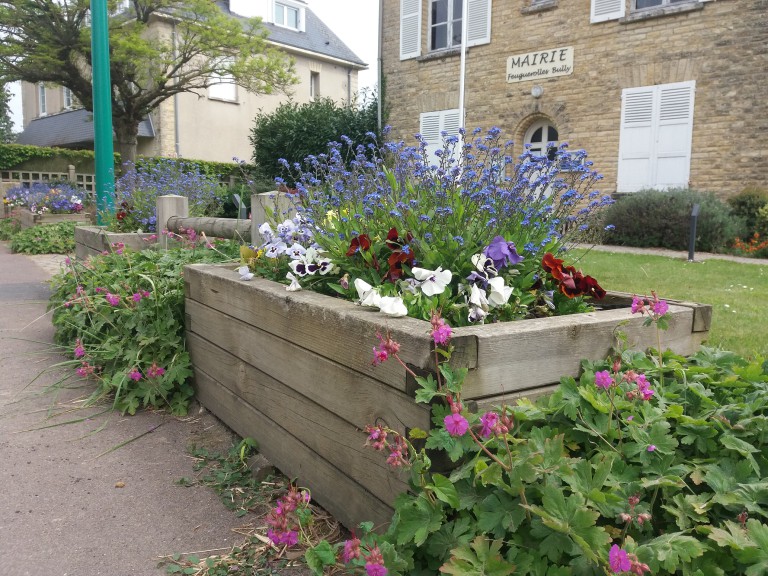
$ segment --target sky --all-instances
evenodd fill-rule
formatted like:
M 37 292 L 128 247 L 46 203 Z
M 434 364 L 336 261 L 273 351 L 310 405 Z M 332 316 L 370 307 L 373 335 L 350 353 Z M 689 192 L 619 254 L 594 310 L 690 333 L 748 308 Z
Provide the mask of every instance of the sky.
M 361 59 L 368 64 L 369 68 L 359 73 L 359 88 L 376 86 L 377 70 L 378 38 L 378 8 L 379 0 L 305 0 L 307 4 L 318 17 Z M 13 95 L 10 103 L 10 107 L 16 131 L 22 131 L 22 110 L 18 84 L 9 86 Z

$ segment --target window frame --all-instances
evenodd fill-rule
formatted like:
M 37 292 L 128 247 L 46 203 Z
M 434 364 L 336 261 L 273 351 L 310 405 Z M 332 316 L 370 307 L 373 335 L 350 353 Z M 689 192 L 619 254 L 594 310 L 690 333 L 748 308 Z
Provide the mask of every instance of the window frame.
M 310 71 L 309 90 L 309 95 L 310 101 L 314 101 L 315 99 L 320 98 L 320 72 L 316 71 Z
M 278 26 L 296 31 L 301 31 L 302 16 L 302 12 L 301 8 L 290 3 L 275 0 L 273 8 L 273 23 Z M 289 10 L 296 13 L 296 27 L 292 26 L 287 23 L 288 19 L 287 14 Z M 282 12 L 282 23 L 278 22 L 278 11 Z
M 66 87 L 62 87 L 62 105 L 65 110 L 68 110 L 74 108 L 74 103 L 72 91 Z
M 234 80 L 234 76 L 230 73 L 224 74 L 211 74 L 211 82 L 208 86 L 208 98 L 211 100 L 234 103 L 238 103 L 238 94 L 237 85 Z
M 453 42 L 454 34 L 453 26 L 458 25 L 460 29 L 458 34 L 461 35 L 462 17 L 461 13 L 457 19 L 453 13 L 454 9 L 454 0 L 430 0 L 429 5 L 429 17 L 428 50 L 431 53 L 444 51 L 459 48 L 462 42 L 460 37 L 459 42 L 455 44 Z M 446 2 L 447 8 L 447 20 L 437 25 L 433 23 L 433 16 L 435 4 L 442 1 Z M 446 25 L 446 46 L 433 48 L 434 30 L 438 26 Z M 461 8 L 463 9 L 463 3 L 468 0 L 461 0 L 462 4 Z
M 658 0 L 658 4 L 652 6 L 648 6 L 640 8 L 637 7 L 638 0 L 631 0 L 631 12 L 643 12 L 651 10 L 668 8 L 669 7 L 686 4 L 696 4 L 700 2 L 700 0 Z
M 37 86 L 38 94 L 38 117 L 48 116 L 47 107 L 47 98 L 46 89 L 44 83 L 39 82 Z

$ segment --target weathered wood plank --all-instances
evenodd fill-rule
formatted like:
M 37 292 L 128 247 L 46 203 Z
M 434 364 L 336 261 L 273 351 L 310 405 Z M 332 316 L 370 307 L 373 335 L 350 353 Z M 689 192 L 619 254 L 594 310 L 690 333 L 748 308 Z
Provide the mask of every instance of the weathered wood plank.
M 315 501 L 323 507 L 348 528 L 353 529 L 362 521 L 372 521 L 379 531 L 383 531 L 391 520 L 393 510 L 363 487 L 352 480 L 294 437 L 278 423 L 266 417 L 215 380 L 212 376 L 198 370 L 195 377 L 198 398 L 210 411 L 226 423 L 242 437 L 251 437 L 259 439 L 261 450 L 271 463 L 291 478 L 296 478 L 300 485 L 309 488 Z
M 475 399 L 467 402 L 474 405 L 473 411 L 479 414 L 492 410 L 504 405 L 509 406 L 515 406 L 517 400 L 524 399 L 533 401 L 543 396 L 546 396 L 552 393 L 557 389 L 558 385 L 552 385 L 529 390 L 521 390 L 516 392 L 484 398 Z
M 342 419 L 322 405 L 312 401 L 264 373 L 195 334 L 187 334 L 187 342 L 196 370 L 215 375 L 216 380 L 256 410 L 272 420 L 278 422 L 296 438 L 345 474 L 368 489 L 384 502 L 391 505 L 399 494 L 408 490 L 408 485 L 402 478 L 398 478 L 386 463 L 386 455 L 364 446 L 366 439 L 365 432 Z
M 501 323 L 477 327 L 458 329 L 464 331 L 473 331 L 478 339 L 478 367 L 468 374 L 464 388 L 464 398 L 468 399 L 485 397 L 557 383 L 562 376 L 577 376 L 580 371 L 580 363 L 583 358 L 598 359 L 608 356 L 614 343 L 614 328 L 627 334 L 629 347 L 641 350 L 656 346 L 656 332 L 654 328 L 641 326 L 645 318 L 632 314 L 627 308 L 582 314 L 544 318 L 531 322 L 524 321 Z M 694 312 L 691 308 L 670 305 L 669 329 L 662 333 L 662 346 L 685 355 L 695 351 L 700 343 L 697 335 L 691 333 Z
M 429 411 L 425 405 L 418 405 L 407 395 L 375 379 L 272 335 L 231 316 L 192 300 L 186 300 L 187 331 L 199 335 L 308 398 L 324 406 L 354 426 L 361 429 L 367 424 L 381 422 L 402 433 L 408 428 L 429 428 Z
M 182 228 L 186 230 L 193 230 L 199 233 L 204 233 L 211 237 L 242 240 L 243 241 L 249 242 L 251 238 L 251 221 L 233 218 L 195 217 L 187 217 L 173 216 L 168 219 L 167 225 L 167 229 L 173 232 L 177 232 Z
M 420 367 L 434 366 L 430 333 L 431 327 L 428 322 L 410 318 L 389 319 L 372 308 L 363 308 L 351 302 L 326 296 L 309 291 L 287 293 L 284 285 L 258 278 L 248 282 L 240 281 L 232 266 L 216 266 L 200 264 L 185 267 L 187 298 L 234 316 L 281 338 L 289 340 L 306 349 L 370 376 L 402 391 L 406 390 L 405 370 L 394 360 L 375 367 L 371 366 L 372 348 L 376 343 L 376 333 L 390 331 L 393 338 L 401 344 L 401 358 L 407 363 Z M 457 335 L 452 342 L 455 347 L 454 365 L 472 368 L 476 365 L 476 341 L 474 335 L 465 336 Z
M 705 332 L 710 330 L 712 314 L 712 306 L 709 304 L 705 304 L 680 300 L 659 297 L 666 300 L 669 305 L 673 304 L 694 309 L 693 332 Z M 632 299 L 636 295 L 624 292 L 614 292 L 612 291 L 607 294 L 605 299 L 600 301 L 600 304 L 631 306 Z

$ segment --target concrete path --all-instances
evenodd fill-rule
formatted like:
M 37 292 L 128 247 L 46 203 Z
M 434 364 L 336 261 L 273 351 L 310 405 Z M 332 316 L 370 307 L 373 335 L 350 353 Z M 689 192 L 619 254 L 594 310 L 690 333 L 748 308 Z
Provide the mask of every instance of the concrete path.
M 69 358 L 57 355 L 52 345 L 53 328 L 45 311 L 49 290 L 46 282 L 62 258 L 47 256 L 33 258 L 11 254 L 6 241 L 0 243 L 0 576 L 156 576 L 165 572 L 157 566 L 159 556 L 230 547 L 243 539 L 231 530 L 244 523 L 222 505 L 212 490 L 202 487 L 182 488 L 173 482 L 195 474 L 185 448 L 191 443 L 225 449 L 232 443 L 231 433 L 211 415 L 195 411 L 190 418 L 178 419 L 165 414 L 145 412 L 126 418 L 105 407 L 82 408 L 83 399 L 89 395 L 93 386 L 71 379 L 65 384 L 81 387 L 53 392 L 46 389 L 73 372 L 70 366 L 43 372 L 49 366 Z M 150 433 L 111 453 L 99 455 L 151 429 Z M 84 422 L 50 427 L 50 425 L 91 416 Z

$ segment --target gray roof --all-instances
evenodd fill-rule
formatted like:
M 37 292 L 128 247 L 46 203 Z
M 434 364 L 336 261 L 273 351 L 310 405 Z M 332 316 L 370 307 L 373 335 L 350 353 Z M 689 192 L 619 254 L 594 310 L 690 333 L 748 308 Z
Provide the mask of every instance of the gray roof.
M 309 7 L 305 7 L 305 32 L 296 31 L 270 23 L 262 22 L 269 33 L 269 40 L 278 44 L 288 47 L 292 47 L 316 53 L 320 55 L 349 62 L 356 68 L 365 68 L 369 65 L 363 61 L 320 20 Z M 219 2 L 220 8 L 233 17 L 241 19 L 246 19 L 230 11 L 227 6 L 228 2 Z
M 363 68 L 368 66 L 348 47 L 312 12 L 310 8 L 305 7 L 305 32 L 298 32 L 268 23 L 264 23 L 270 34 L 269 39 L 279 44 L 298 48 L 350 62 Z
M 77 147 L 92 148 L 94 139 L 94 133 L 93 114 L 85 109 L 75 109 L 34 119 L 17 138 L 15 143 L 49 147 L 79 148 Z M 146 118 L 139 125 L 138 137 L 154 138 L 154 129 L 150 120 Z

